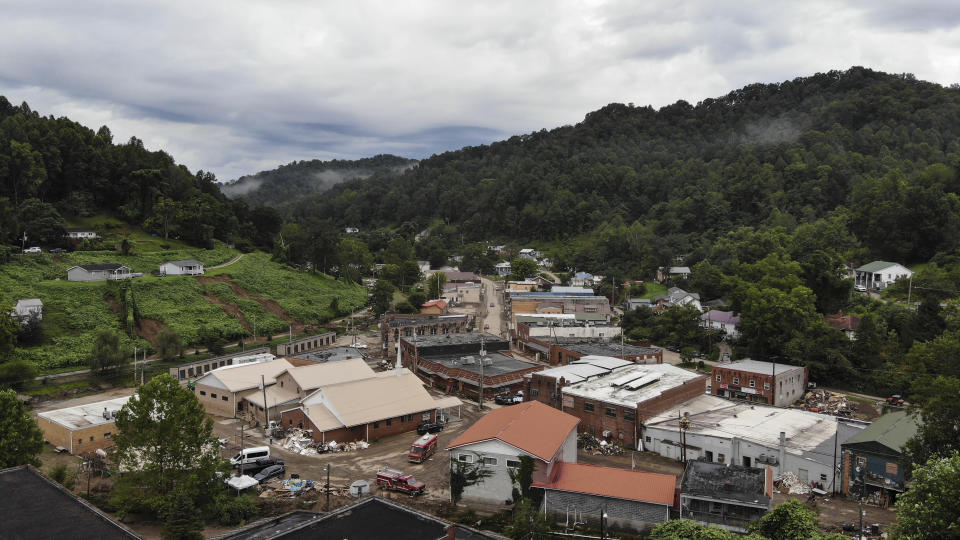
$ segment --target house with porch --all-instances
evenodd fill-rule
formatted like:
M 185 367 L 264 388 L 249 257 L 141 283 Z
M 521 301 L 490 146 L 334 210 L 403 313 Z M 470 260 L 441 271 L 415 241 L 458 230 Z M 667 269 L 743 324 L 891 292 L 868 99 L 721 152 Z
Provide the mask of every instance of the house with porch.
M 88 282 L 127 279 L 133 277 L 130 268 L 124 265 L 118 264 L 108 263 L 106 264 L 92 264 L 73 266 L 67 270 L 67 277 L 68 281 L 81 281 Z
M 859 286 L 863 286 L 869 289 L 884 289 L 895 283 L 897 279 L 905 278 L 909 279 L 913 276 L 913 271 L 898 263 L 882 261 L 873 261 L 854 270 L 855 280 L 855 285 Z
M 195 260 L 176 260 L 166 262 L 160 265 L 159 270 L 161 275 L 200 275 L 204 274 L 204 267 L 203 263 Z

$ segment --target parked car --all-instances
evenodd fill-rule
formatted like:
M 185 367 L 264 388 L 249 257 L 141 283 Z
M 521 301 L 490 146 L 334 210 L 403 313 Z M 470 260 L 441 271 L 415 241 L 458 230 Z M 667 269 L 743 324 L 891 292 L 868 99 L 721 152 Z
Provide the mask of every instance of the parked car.
M 40 253 L 42 252 L 41 248 L 36 246 L 35 246 L 24 249 L 23 252 L 26 253 L 33 254 Z
M 281 460 L 273 458 L 260 458 L 253 462 L 243 464 L 238 467 L 239 473 L 253 476 L 272 466 L 279 465 L 283 466 L 284 462 Z
M 436 422 L 424 422 L 419 425 L 417 429 L 417 433 L 421 435 L 429 433 L 437 433 L 443 430 L 443 424 Z
M 891 405 L 902 406 L 905 404 L 905 400 L 903 399 L 901 395 L 893 395 L 887 398 L 887 403 Z
M 859 292 L 867 292 L 867 288 L 866 286 L 861 284 L 858 284 L 854 286 L 854 289 Z
M 254 476 L 254 479 L 261 483 L 276 477 L 283 477 L 285 473 L 285 467 L 282 462 L 277 464 L 269 466 Z
M 506 393 L 496 395 L 494 399 L 495 403 L 503 405 L 511 405 L 523 402 L 523 397 L 522 393 L 516 394 L 512 394 L 508 392 Z

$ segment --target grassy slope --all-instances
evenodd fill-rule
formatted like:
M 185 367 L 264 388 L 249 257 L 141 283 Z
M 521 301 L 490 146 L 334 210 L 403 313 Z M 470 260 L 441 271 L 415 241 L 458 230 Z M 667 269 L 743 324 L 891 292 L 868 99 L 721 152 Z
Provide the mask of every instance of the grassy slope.
M 160 321 L 180 334 L 186 343 L 195 342 L 201 327 L 214 327 L 230 337 L 249 334 L 237 319 L 203 297 L 205 293 L 238 306 L 248 321 L 256 318 L 259 335 L 284 331 L 288 323 L 265 310 L 256 300 L 237 297 L 225 283 L 202 284 L 190 277 L 171 276 L 160 278 L 149 275 L 165 260 L 197 259 L 209 266 L 224 263 L 239 253 L 221 244 L 210 250 L 192 248 L 176 241 L 165 241 L 118 224 L 111 229 L 104 229 L 112 220 L 100 217 L 72 224 L 78 226 L 93 226 L 99 231 L 106 231 L 105 246 L 126 236 L 134 245 L 134 254 L 124 257 L 113 251 L 80 251 L 53 256 L 48 253 L 24 256 L 22 265 L 18 260 L 0 266 L 0 306 L 11 306 L 20 298 L 40 298 L 44 303 L 44 322 L 45 342 L 41 346 L 17 349 L 16 356 L 33 361 L 46 373 L 65 367 L 84 364 L 97 331 L 104 329 L 121 330 L 121 325 L 104 298 L 106 286 L 103 282 L 82 283 L 66 281 L 66 269 L 77 264 L 115 262 L 124 264 L 146 275 L 133 280 L 133 291 L 143 317 Z M 325 276 L 306 274 L 270 261 L 267 254 L 251 253 L 232 266 L 209 273 L 230 273 L 235 281 L 256 297 L 274 300 L 298 321 L 312 322 L 329 315 L 328 309 L 331 297 L 340 296 L 341 306 L 364 304 L 366 293 L 360 286 L 352 286 Z M 140 338 L 132 339 L 124 335 L 125 345 L 143 347 L 149 344 Z

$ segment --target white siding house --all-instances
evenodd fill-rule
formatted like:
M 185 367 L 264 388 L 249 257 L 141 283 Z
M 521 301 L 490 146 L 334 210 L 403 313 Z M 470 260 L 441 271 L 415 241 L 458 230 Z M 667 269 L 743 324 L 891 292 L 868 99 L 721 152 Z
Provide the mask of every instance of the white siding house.
M 883 289 L 893 284 L 897 279 L 904 278 L 910 278 L 914 274 L 911 270 L 897 263 L 881 261 L 875 261 L 858 268 L 854 269 L 856 284 L 864 286 L 870 289 Z
M 199 275 L 204 274 L 204 264 L 195 260 L 178 260 L 176 261 L 169 261 L 162 264 L 159 267 L 161 275 Z
M 130 268 L 124 265 L 116 264 L 91 264 L 89 265 L 81 265 L 72 267 L 67 270 L 68 281 L 100 281 L 126 279 L 131 277 Z

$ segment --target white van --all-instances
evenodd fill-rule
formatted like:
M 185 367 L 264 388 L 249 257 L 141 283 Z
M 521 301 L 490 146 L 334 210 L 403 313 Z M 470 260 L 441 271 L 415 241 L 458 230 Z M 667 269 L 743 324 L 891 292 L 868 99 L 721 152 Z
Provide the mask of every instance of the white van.
M 267 446 L 260 446 L 258 447 L 252 447 L 243 449 L 243 450 L 230 459 L 231 466 L 235 467 L 244 464 L 254 462 L 258 459 L 270 457 L 270 448 Z

